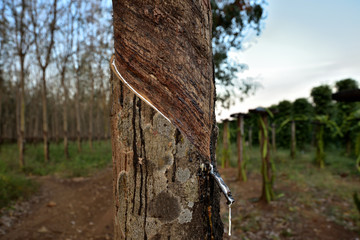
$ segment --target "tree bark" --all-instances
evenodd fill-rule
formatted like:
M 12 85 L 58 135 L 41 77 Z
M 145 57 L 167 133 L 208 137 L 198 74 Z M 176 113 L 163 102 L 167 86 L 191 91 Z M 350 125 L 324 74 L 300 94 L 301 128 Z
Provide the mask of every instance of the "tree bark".
M 69 158 L 68 143 L 68 117 L 67 113 L 68 95 L 68 91 L 67 87 L 65 83 L 65 70 L 64 68 L 61 74 L 61 83 L 63 90 L 64 97 L 63 102 L 63 134 L 64 148 L 64 152 L 67 159 Z
M 93 127 L 93 111 L 94 93 L 94 81 L 93 76 L 91 72 L 91 70 L 89 70 L 90 72 L 91 90 L 90 102 L 89 117 L 89 146 L 91 151 L 92 149 L 92 145 Z
M 24 67 L 25 61 L 25 56 L 21 55 L 20 56 L 20 64 L 21 68 L 20 79 L 20 105 L 19 103 L 20 126 L 18 139 L 19 153 L 19 163 L 21 169 L 25 166 L 24 156 L 25 146 L 25 96 L 25 65 Z
M 291 124 L 291 158 L 294 159 L 295 159 L 296 153 L 296 125 L 295 121 L 292 121 Z
M 49 160 L 49 150 L 48 127 L 47 108 L 47 98 L 46 79 L 46 68 L 42 69 L 42 110 L 43 130 L 43 134 L 44 154 L 44 158 L 45 162 L 48 162 Z
M 228 120 L 224 120 L 223 125 L 223 153 L 222 164 L 222 168 L 228 168 L 229 166 L 229 122 Z
M 244 162 L 245 164 L 243 152 L 244 152 L 243 146 L 244 130 L 244 117 L 241 115 L 238 116 L 237 125 L 238 123 L 237 130 L 237 139 L 238 159 L 238 178 L 243 181 L 246 182 L 247 180 L 246 172 Z
M 200 168 L 201 164 L 208 160 L 195 144 L 178 128 L 164 116 L 135 95 L 124 83 L 120 78 L 113 76 L 111 83 L 111 130 L 113 157 L 115 212 L 115 239 L 222 239 L 223 227 L 219 213 L 219 205 L 220 193 L 212 177 Z M 125 0 L 123 1 L 113 1 L 114 13 L 115 48 L 117 60 L 123 60 L 123 42 L 117 38 L 121 34 L 126 41 L 130 41 L 134 35 L 143 33 L 144 29 L 140 29 L 141 22 L 133 21 L 134 17 L 144 17 L 143 21 L 151 22 L 151 28 L 148 36 L 138 37 L 136 41 L 132 42 L 139 51 L 132 53 L 127 68 L 122 68 L 121 74 L 129 78 L 136 74 L 135 63 L 137 57 L 150 56 L 151 62 L 166 70 L 174 71 L 167 81 L 172 82 L 174 78 L 191 78 L 195 85 L 185 85 L 185 90 L 189 91 L 198 84 L 201 76 L 197 75 L 193 72 L 184 73 L 180 68 L 205 69 L 204 73 L 210 97 L 204 105 L 206 105 L 215 98 L 213 72 L 207 68 L 198 67 L 199 62 L 211 67 L 211 55 L 210 21 L 211 17 L 210 2 L 201 0 L 189 1 L 176 0 L 166 4 L 156 4 L 155 1 Z M 172 25 L 185 33 L 189 30 L 196 29 L 204 35 L 190 34 L 188 42 L 194 44 L 198 41 L 204 44 L 206 48 L 202 50 L 205 54 L 199 59 L 191 59 L 191 64 L 186 57 L 187 52 L 178 52 L 176 57 L 179 61 L 179 65 L 163 64 L 167 59 L 154 58 L 156 48 L 142 49 L 138 47 L 145 42 L 157 44 L 152 37 L 156 37 L 156 31 L 167 31 L 161 28 L 164 21 L 173 21 Z M 215 164 L 214 153 L 217 131 L 214 117 L 209 128 L 212 129 L 211 136 L 211 161 Z M 188 15 L 183 16 L 189 7 L 199 14 L 190 19 Z M 164 46 L 163 50 L 164 56 L 176 53 L 170 51 L 170 46 Z M 172 106 L 167 110 L 172 111 L 177 110 L 178 106 Z M 214 113 L 214 104 L 210 102 L 210 111 Z M 172 35 L 173 41 L 178 36 Z M 179 20 L 185 21 L 180 25 Z M 204 15 L 209 18 L 203 20 Z M 193 51 L 189 47 L 186 51 Z
M 77 74 L 76 81 L 76 87 L 75 102 L 76 120 L 76 132 L 77 144 L 78 152 L 81 152 L 81 128 L 80 109 L 80 80 L 79 73 L 75 73 Z

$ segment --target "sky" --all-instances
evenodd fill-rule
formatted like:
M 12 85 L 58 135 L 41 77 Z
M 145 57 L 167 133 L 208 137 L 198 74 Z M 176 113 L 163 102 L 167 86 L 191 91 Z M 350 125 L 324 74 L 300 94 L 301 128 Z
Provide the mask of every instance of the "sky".
M 333 87 L 336 81 L 347 78 L 352 78 L 360 82 L 360 0 L 268 0 L 266 11 L 265 25 L 260 36 L 253 40 L 250 47 L 241 52 L 231 53 L 235 57 L 248 65 L 249 69 L 239 74 L 239 78 L 256 77 L 261 86 L 253 96 L 245 98 L 243 102 L 238 102 L 228 110 L 222 110 L 217 119 L 227 118 L 232 112 L 246 112 L 250 109 L 260 106 L 267 107 L 280 101 L 285 100 L 293 101 L 298 98 L 303 97 L 308 98 L 311 102 L 310 92 L 313 87 L 323 84 L 328 84 Z

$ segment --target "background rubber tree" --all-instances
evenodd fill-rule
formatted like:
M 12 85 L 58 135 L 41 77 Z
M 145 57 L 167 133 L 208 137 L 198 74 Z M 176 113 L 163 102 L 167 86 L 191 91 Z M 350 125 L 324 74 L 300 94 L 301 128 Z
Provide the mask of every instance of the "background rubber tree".
M 230 167 L 230 151 L 229 147 L 230 143 L 230 136 L 229 121 L 230 120 L 226 119 L 222 121 L 223 129 L 223 138 L 222 142 L 223 144 L 223 148 L 221 162 L 221 166 L 222 168 L 226 168 Z
M 245 144 L 244 123 L 244 119 L 247 115 L 243 113 L 235 113 L 237 114 L 232 114 L 231 117 L 237 118 L 237 126 L 236 130 L 237 134 L 237 143 L 238 171 L 238 179 L 245 182 L 247 181 L 246 168 L 246 163 L 247 161 L 245 151 Z
M 290 155 L 292 159 L 295 159 L 296 155 L 296 124 L 297 122 L 306 121 L 308 120 L 308 117 L 305 115 L 300 115 L 294 116 L 293 114 L 287 118 L 284 122 L 282 122 L 279 128 L 279 132 L 283 128 L 289 124 L 291 126 L 290 131 L 291 138 L 290 145 Z
M 352 141 L 355 137 L 355 132 L 351 131 L 351 126 L 347 125 L 349 124 L 344 124 L 349 117 L 351 113 L 355 111 L 358 104 L 359 103 L 353 102 L 338 102 L 336 103 L 337 115 L 337 122 L 340 127 L 344 137 L 346 148 L 346 155 L 350 157 L 352 150 Z M 352 79 L 345 79 L 343 80 L 337 81 L 335 84 L 337 92 L 339 92 L 349 90 L 358 89 L 358 82 Z
M 260 200 L 264 201 L 268 203 L 276 198 L 275 197 L 273 187 L 275 179 L 275 166 L 270 156 L 270 148 L 269 133 L 268 116 L 273 117 L 272 113 L 266 109 L 260 107 L 255 109 L 250 110 L 250 112 L 258 114 L 259 133 L 260 149 L 261 158 L 262 164 L 261 168 L 262 180 L 262 194 Z
M 223 239 L 223 226 L 219 214 L 220 192 L 213 178 L 209 176 L 205 163 L 209 161 L 216 167 L 215 146 L 217 135 L 214 109 L 215 105 L 215 85 L 212 62 L 211 35 L 211 11 L 209 2 L 201 0 L 187 2 L 176 0 L 168 4 L 159 4 L 150 0 L 129 0 L 117 1 L 113 0 L 114 40 L 115 54 L 111 62 L 112 71 L 114 75 L 111 81 L 111 126 L 114 178 L 115 226 L 115 239 Z M 158 84 L 147 88 L 148 84 Z

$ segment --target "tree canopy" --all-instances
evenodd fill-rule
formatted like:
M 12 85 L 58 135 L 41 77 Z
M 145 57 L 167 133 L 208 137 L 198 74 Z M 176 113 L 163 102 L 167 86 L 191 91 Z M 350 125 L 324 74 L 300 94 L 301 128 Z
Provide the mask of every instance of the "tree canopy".
M 218 85 L 222 86 L 218 91 L 218 99 L 222 102 L 224 107 L 229 107 L 229 99 L 238 92 L 245 94 L 251 93 L 255 86 L 253 79 L 237 79 L 236 73 L 247 68 L 245 64 L 240 63 L 229 57 L 229 52 L 242 49 L 244 41 L 244 37 L 254 31 L 258 36 L 261 31 L 261 24 L 264 18 L 264 9 L 265 1 L 261 1 L 229 0 L 211 0 L 212 14 L 213 18 L 212 35 L 214 69 L 217 86 Z

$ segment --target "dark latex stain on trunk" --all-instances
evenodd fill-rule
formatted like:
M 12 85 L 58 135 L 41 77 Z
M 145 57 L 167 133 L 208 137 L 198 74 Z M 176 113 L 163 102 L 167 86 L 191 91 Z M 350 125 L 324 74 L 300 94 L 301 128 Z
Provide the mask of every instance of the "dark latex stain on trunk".
M 176 129 L 174 139 L 175 137 L 175 146 L 177 146 L 181 140 L 181 131 L 180 133 L 179 129 Z M 172 182 L 175 182 L 176 176 L 176 154 L 175 154 L 173 162 L 173 166 L 172 171 L 173 169 L 172 178 Z
M 121 80 L 119 80 L 120 84 L 119 82 L 120 87 L 120 91 L 119 102 L 122 108 L 123 106 L 123 84 Z
M 136 102 L 137 98 L 136 95 L 134 95 L 133 100 L 133 116 L 132 120 L 133 134 L 133 159 L 134 177 L 134 190 L 132 203 L 133 205 L 132 211 L 134 214 L 135 205 L 135 201 L 137 185 L 137 176 L 138 158 L 137 148 L 136 139 Z
M 148 198 L 147 200 L 148 190 L 147 182 L 148 178 L 148 164 L 146 155 L 146 151 L 145 140 L 142 127 L 141 124 L 142 120 L 141 115 L 142 103 L 140 100 L 138 105 L 139 111 L 139 129 L 140 133 L 141 149 L 141 154 L 143 162 L 141 166 L 141 178 L 143 182 L 143 174 L 142 165 L 146 166 L 145 167 L 145 175 L 144 186 L 145 190 L 144 197 L 144 240 L 147 240 L 146 226 L 147 212 L 147 204 Z M 142 190 L 141 190 L 140 191 L 140 199 L 139 216 L 141 213 L 141 205 L 142 207 L 141 194 Z M 153 111 L 152 107 L 150 111 Z M 142 184 L 141 182 L 141 189 L 142 189 Z

